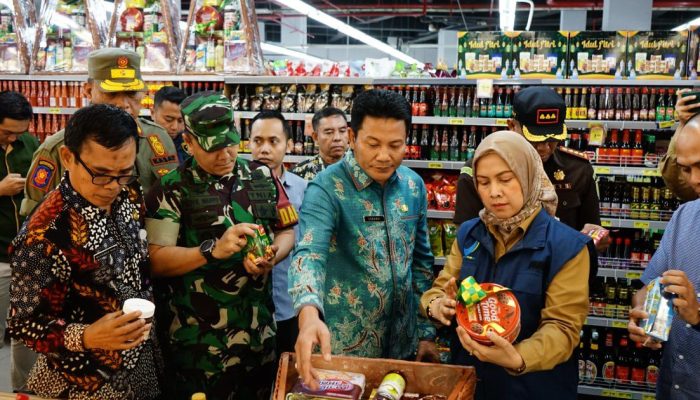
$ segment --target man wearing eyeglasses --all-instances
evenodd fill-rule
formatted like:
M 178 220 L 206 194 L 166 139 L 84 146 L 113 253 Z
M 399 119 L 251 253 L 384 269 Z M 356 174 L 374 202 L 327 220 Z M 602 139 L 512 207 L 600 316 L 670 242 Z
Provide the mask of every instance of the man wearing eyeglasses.
M 27 389 L 46 398 L 123 399 L 129 398 L 154 399 L 160 395 L 159 373 L 156 344 L 149 333 L 152 325 L 140 317 L 141 311 L 121 312 L 124 302 L 132 297 L 153 300 L 151 288 L 142 194 L 135 182 L 137 178 L 135 164 L 139 137 L 136 122 L 128 113 L 110 105 L 93 105 L 79 110 L 69 121 L 65 131 L 65 143 L 60 149 L 61 161 L 66 171 L 58 187 L 50 192 L 22 227 L 10 250 L 12 273 L 8 333 L 40 354 L 29 375 Z
M 140 56 L 135 52 L 117 48 L 105 48 L 91 52 L 88 59 L 88 80 L 85 88 L 86 94 L 92 104 L 109 104 L 126 111 L 137 121 L 139 132 L 139 144 L 136 165 L 139 172 L 139 181 L 145 193 L 156 180 L 178 166 L 178 157 L 173 141 L 164 129 L 148 120 L 139 118 L 143 93 L 147 89 L 140 72 Z M 25 198 L 22 203 L 21 215 L 29 215 L 34 208 L 59 182 L 64 170 L 58 152 L 64 141 L 64 132 L 62 130 L 48 137 L 35 153 L 33 163 L 25 185 Z

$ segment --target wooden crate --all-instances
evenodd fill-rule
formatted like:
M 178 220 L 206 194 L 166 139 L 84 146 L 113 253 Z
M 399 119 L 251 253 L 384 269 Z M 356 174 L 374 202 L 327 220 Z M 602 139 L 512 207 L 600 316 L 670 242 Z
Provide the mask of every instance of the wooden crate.
M 464 367 L 449 365 L 413 362 L 384 359 L 376 359 L 340 356 L 332 356 L 331 362 L 327 362 L 319 355 L 312 355 L 312 363 L 315 368 L 363 373 L 366 378 L 364 398 L 368 398 L 372 389 L 377 387 L 388 372 L 398 370 L 404 374 L 407 382 L 406 392 L 447 396 L 448 400 L 472 400 L 474 395 L 476 382 L 476 375 L 473 367 Z M 295 365 L 295 355 L 291 353 L 284 353 L 281 357 L 272 400 L 284 400 L 287 392 L 291 390 L 297 380 L 298 375 Z

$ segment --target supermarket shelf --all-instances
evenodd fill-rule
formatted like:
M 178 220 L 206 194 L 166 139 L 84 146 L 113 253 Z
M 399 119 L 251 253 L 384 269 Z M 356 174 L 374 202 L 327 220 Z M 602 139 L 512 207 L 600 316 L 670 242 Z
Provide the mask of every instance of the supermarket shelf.
M 374 78 L 357 78 L 335 77 L 313 77 L 291 76 L 227 76 L 224 80 L 225 83 L 234 85 L 241 84 L 325 84 L 348 85 L 369 85 L 373 84 Z
M 603 124 L 609 129 L 640 129 L 645 130 L 668 129 L 675 129 L 678 125 L 671 121 L 667 122 L 645 121 L 623 121 L 601 120 L 566 120 L 567 127 L 575 129 L 587 129 L 592 124 Z M 508 118 L 492 118 L 470 117 L 419 117 L 413 116 L 412 123 L 417 124 L 440 125 L 497 126 L 507 127 Z
M 44 107 L 32 107 L 34 114 L 43 114 L 66 115 L 71 115 L 75 113 L 80 108 Z M 142 109 L 140 112 L 140 116 L 150 116 L 151 113 L 149 109 Z
M 402 165 L 411 168 L 433 169 L 454 170 L 459 170 L 465 165 L 465 161 L 439 161 L 417 160 L 407 160 L 403 159 Z
M 600 268 L 599 267 L 597 277 L 605 277 L 625 279 L 639 279 L 644 271 L 642 270 L 631 270 L 627 269 L 607 268 Z
M 302 162 L 312 157 L 310 156 L 288 155 L 286 155 L 283 162 L 286 163 L 292 163 L 294 164 Z M 252 160 L 252 154 L 248 153 L 239 153 L 238 156 L 239 157 L 246 160 Z
M 444 219 L 452 219 L 454 216 L 454 211 L 448 211 L 432 210 L 428 210 L 427 213 L 427 217 L 429 218 Z
M 675 86 L 682 87 L 691 87 L 700 84 L 700 81 L 694 80 L 659 80 L 639 79 L 635 80 L 597 79 L 542 79 L 538 82 L 543 85 L 576 86 L 658 86 L 671 87 Z
M 635 167 L 629 166 L 617 166 L 599 165 L 593 164 L 593 168 L 596 175 L 626 175 L 641 176 L 660 177 L 661 175 L 657 167 L 643 167 L 639 166 Z
M 658 221 L 642 220 L 626 219 L 605 217 L 601 217 L 601 226 L 608 228 L 623 228 L 646 229 L 665 229 L 668 221 Z
M 584 325 L 592 326 L 617 328 L 626 329 L 628 325 L 628 320 L 622 319 L 607 318 L 603 317 L 588 316 L 585 321 Z
M 308 118 L 310 118 L 315 114 L 311 113 L 283 113 L 284 118 L 289 121 L 304 121 Z M 235 111 L 233 116 L 243 119 L 251 119 L 255 117 L 259 112 L 257 111 Z
M 187 75 L 189 74 L 175 75 L 153 74 L 149 74 L 144 72 L 142 76 L 145 81 L 160 81 L 183 82 L 187 82 L 191 81 L 198 82 L 225 82 L 225 75 L 207 74 L 195 74 Z
M 584 395 L 589 395 L 607 397 L 624 399 L 645 400 L 654 400 L 656 397 L 654 392 L 649 392 L 636 390 L 622 389 L 614 389 L 578 384 L 578 393 Z
M 88 79 L 86 74 L 41 74 L 23 75 L 1 74 L 0 80 L 51 81 L 75 81 L 84 82 Z M 143 73 L 142 77 L 146 81 L 178 81 L 224 82 L 226 78 L 222 75 L 207 75 L 197 74 L 189 75 L 185 74 L 181 75 L 169 74 L 153 74 Z

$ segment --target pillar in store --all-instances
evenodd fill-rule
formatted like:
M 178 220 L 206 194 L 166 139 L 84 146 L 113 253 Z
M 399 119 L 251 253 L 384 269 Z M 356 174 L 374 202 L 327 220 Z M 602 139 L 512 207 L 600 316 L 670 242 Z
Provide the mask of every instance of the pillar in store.
M 572 10 L 562 9 L 560 13 L 560 30 L 565 31 L 585 31 L 586 29 L 587 10 Z
M 652 7 L 653 0 L 604 0 L 602 30 L 607 31 L 647 31 L 651 30 Z
M 294 48 L 300 46 L 305 46 L 307 43 L 307 16 L 285 16 L 281 18 L 281 46 Z
M 438 48 L 437 59 L 444 61 L 450 70 L 457 65 L 457 48 L 458 44 L 457 31 L 449 30 L 440 30 L 438 33 Z

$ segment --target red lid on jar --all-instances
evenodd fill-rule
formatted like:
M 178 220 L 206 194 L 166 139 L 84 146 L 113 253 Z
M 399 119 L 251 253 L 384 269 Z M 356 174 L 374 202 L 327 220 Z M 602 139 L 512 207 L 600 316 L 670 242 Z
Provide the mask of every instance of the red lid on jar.
M 485 334 L 490 330 L 512 343 L 517 337 L 520 331 L 520 307 L 516 297 L 509 289 L 497 284 L 489 283 L 480 283 L 481 288 L 487 292 L 487 296 L 477 304 L 468 307 L 458 302 L 456 311 L 458 324 L 466 330 L 472 339 L 481 344 L 489 346 L 493 344 Z

